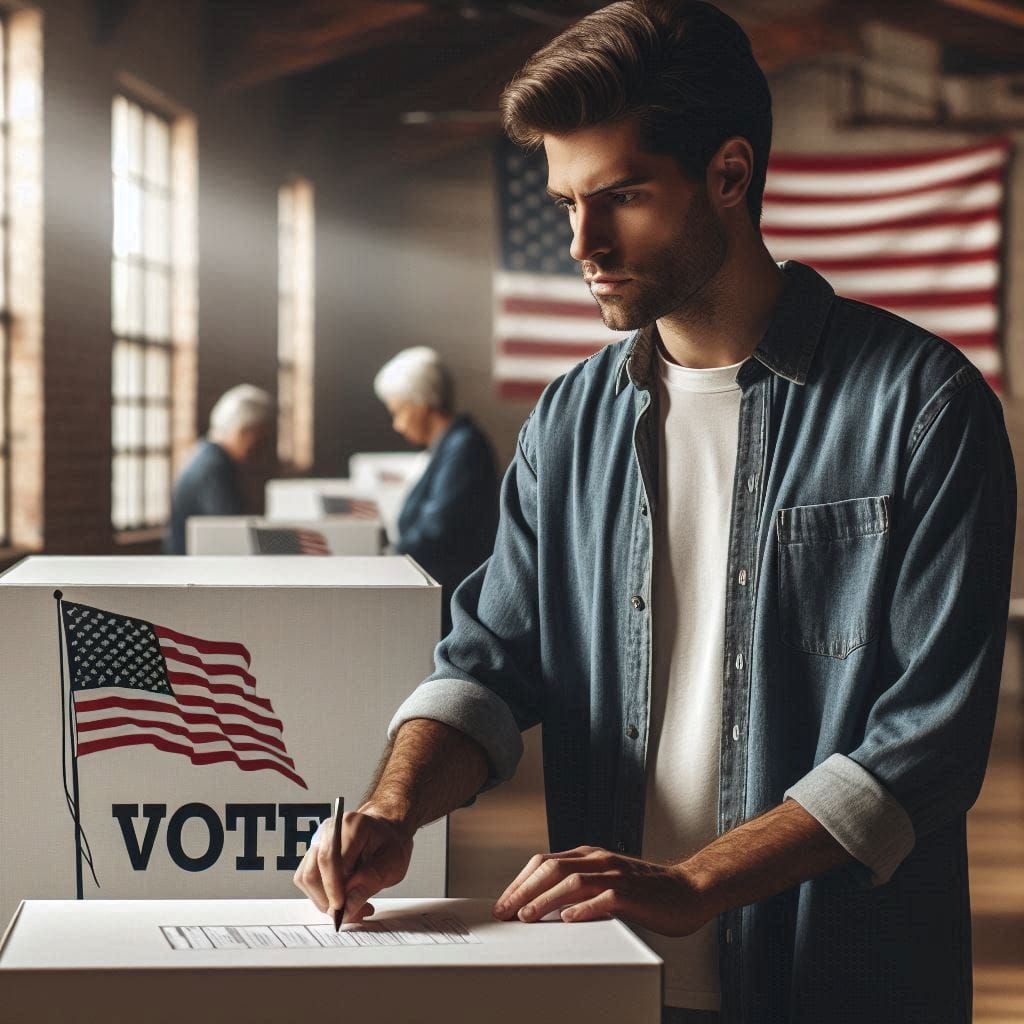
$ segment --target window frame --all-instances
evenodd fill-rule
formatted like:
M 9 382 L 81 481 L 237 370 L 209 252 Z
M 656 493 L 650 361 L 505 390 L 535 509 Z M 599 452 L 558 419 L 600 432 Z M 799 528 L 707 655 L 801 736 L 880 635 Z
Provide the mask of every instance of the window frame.
M 175 261 L 174 131 L 176 115 L 123 87 L 115 91 L 111 105 L 111 186 L 114 199 L 111 250 L 111 523 L 116 533 L 123 535 L 162 528 L 169 516 L 175 451 L 174 422 L 176 401 L 175 370 L 176 349 L 173 304 L 179 271 Z M 140 111 L 139 172 L 131 171 L 129 154 L 124 167 L 118 167 L 114 152 L 118 101 Z M 117 199 L 119 181 L 138 188 L 137 224 L 138 243 L 136 252 L 119 252 L 117 245 L 118 222 Z M 152 180 L 148 160 L 147 119 L 151 117 L 161 122 L 165 130 L 164 185 Z M 149 250 L 148 202 L 152 197 L 163 201 L 165 238 L 163 259 L 154 259 Z M 150 275 L 163 277 L 165 328 L 162 337 L 147 324 Z M 127 313 L 131 306 L 129 279 L 133 272 L 139 275 L 137 331 L 123 321 L 116 292 L 119 266 L 123 269 L 125 290 L 121 300 Z M 151 388 L 150 371 L 151 353 L 163 353 L 162 387 L 159 394 Z M 150 411 L 163 411 L 163 443 L 150 442 Z M 130 375 L 135 362 L 136 386 L 119 390 L 118 370 Z M 159 487 L 161 508 L 152 508 L 155 485 L 150 476 L 154 466 L 162 479 Z M 133 485 L 123 478 L 119 487 L 120 472 L 137 476 Z M 134 437 L 119 444 L 119 429 Z M 121 511 L 118 498 L 123 496 L 125 508 Z

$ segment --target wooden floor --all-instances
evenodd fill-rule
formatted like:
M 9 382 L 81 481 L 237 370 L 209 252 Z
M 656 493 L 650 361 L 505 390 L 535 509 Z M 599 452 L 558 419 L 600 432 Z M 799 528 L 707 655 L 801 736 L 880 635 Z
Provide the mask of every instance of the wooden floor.
M 975 971 L 974 1024 L 1024 1024 L 1024 701 L 1018 693 L 1009 693 L 1000 704 L 988 773 L 979 799 L 968 818 Z M 538 734 L 536 730 L 526 736 L 527 751 L 519 776 L 511 783 L 481 797 L 477 804 L 450 817 L 449 895 L 496 897 L 507 882 L 513 879 L 531 854 L 546 849 L 546 821 L 543 806 Z
M 1007 694 L 1000 705 L 988 772 L 978 801 L 968 816 L 968 834 L 974 946 L 974 1024 L 1022 1024 L 1024 1020 L 1024 705 L 1019 694 Z

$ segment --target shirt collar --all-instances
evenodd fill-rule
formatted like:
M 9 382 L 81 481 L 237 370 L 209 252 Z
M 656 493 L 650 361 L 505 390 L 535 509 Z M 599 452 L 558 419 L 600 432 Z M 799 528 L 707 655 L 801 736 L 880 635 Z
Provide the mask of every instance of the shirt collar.
M 773 311 L 769 327 L 752 356 L 769 370 L 797 385 L 805 385 L 809 368 L 826 323 L 835 291 L 816 271 L 796 261 L 788 261 L 779 265 L 787 277 L 787 283 Z M 652 323 L 636 332 L 619 362 L 615 376 L 615 394 L 619 393 L 628 381 L 639 389 L 648 390 L 653 379 L 656 336 L 655 327 Z

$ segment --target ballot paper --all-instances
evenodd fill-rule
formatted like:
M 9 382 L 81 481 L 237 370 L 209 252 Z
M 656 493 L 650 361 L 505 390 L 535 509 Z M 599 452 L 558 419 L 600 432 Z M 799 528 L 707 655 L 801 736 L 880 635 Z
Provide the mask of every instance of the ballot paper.
M 448 914 L 421 914 L 416 916 L 390 918 L 386 924 L 372 921 L 344 927 L 336 932 L 332 924 L 254 925 L 163 925 L 159 928 L 172 949 L 180 951 L 220 949 L 229 950 L 252 949 L 367 947 L 427 945 L 454 945 L 480 942 L 460 917 Z

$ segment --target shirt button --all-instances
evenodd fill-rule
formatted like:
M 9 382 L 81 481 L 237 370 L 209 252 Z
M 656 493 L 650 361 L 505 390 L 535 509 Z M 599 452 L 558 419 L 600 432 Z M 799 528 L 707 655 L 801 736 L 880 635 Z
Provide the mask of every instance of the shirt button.
M 741 569 L 738 576 L 738 581 L 741 586 L 745 586 L 747 582 L 748 577 L 746 569 Z
M 742 671 L 744 664 L 744 660 L 742 652 L 737 655 L 735 662 L 736 670 Z
M 645 603 L 642 597 L 638 595 L 634 595 L 631 599 L 632 606 L 637 610 L 643 610 L 645 607 Z
M 756 478 L 752 475 L 747 478 L 747 487 L 748 491 L 752 493 L 755 489 L 756 485 Z
M 626 849 L 626 845 L 623 841 L 619 841 L 616 845 L 617 852 L 624 853 Z
M 639 734 L 638 729 L 633 725 L 629 725 L 626 731 L 626 734 L 629 739 L 633 740 L 637 739 Z
M 738 725 L 734 725 L 732 731 L 732 737 L 733 741 L 738 741 L 740 737 L 740 731 Z

